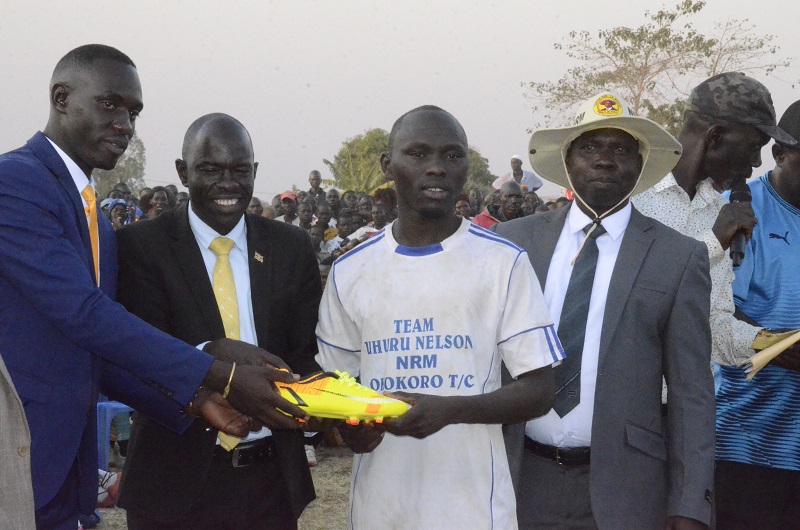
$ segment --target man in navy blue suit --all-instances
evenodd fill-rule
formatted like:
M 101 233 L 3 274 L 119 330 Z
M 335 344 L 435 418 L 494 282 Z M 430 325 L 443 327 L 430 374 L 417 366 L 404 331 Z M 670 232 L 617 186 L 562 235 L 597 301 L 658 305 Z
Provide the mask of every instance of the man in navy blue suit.
M 31 457 L 37 527 L 75 530 L 79 513 L 92 513 L 97 497 L 96 397 L 99 391 L 122 401 L 178 433 L 186 429 L 196 416 L 230 434 L 241 436 L 263 424 L 276 428 L 296 428 L 305 413 L 281 398 L 268 381 L 292 381 L 292 374 L 275 369 L 288 367 L 278 358 L 253 346 L 223 338 L 203 345 L 204 352 L 151 327 L 114 302 L 117 276 L 116 239 L 108 219 L 91 211 L 94 200 L 92 169 L 112 169 L 127 147 L 144 102 L 135 64 L 119 50 L 101 45 L 88 45 L 74 49 L 57 63 L 50 85 L 50 113 L 46 128 L 32 137 L 25 146 L 0 156 L 0 301 L 0 351 L 21 398 L 31 430 Z M 227 401 L 218 394 L 228 387 Z M 289 417 L 277 411 L 277 407 L 295 416 Z

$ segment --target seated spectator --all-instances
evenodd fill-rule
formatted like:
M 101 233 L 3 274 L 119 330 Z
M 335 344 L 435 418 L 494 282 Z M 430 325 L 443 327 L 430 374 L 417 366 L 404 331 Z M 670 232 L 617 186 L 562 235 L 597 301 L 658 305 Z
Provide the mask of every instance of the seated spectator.
M 131 189 L 126 182 L 117 182 L 111 190 L 121 193 L 121 197 L 113 197 L 116 198 L 120 198 L 124 199 L 129 204 L 133 196 Z M 109 197 L 111 196 L 109 193 Z
M 341 199 L 344 204 L 344 206 L 352 211 L 357 212 L 358 210 L 358 197 L 355 192 L 351 190 L 347 190 L 342 194 Z
M 372 209 L 374 202 L 371 196 L 365 194 L 365 195 L 359 198 L 358 206 L 359 208 L 359 213 L 364 220 L 365 224 L 369 224 L 373 221 L 372 216 Z
M 164 212 L 175 207 L 176 195 L 172 195 L 164 186 L 156 186 L 140 197 L 140 208 L 144 213 L 144 219 L 152 219 Z
M 291 191 L 286 191 L 280 194 L 280 202 L 283 215 L 279 216 L 275 220 L 298 226 L 300 222 L 297 216 L 297 206 L 298 208 L 297 195 Z
M 125 225 L 128 217 L 128 204 L 122 199 L 105 199 L 101 204 L 101 209 L 105 215 L 109 218 L 115 231 Z
M 275 195 L 271 201 L 271 205 L 275 213 L 275 217 L 273 219 L 277 218 L 278 216 L 282 216 L 284 212 L 283 212 L 280 195 Z
M 482 189 L 477 187 L 471 189 L 468 193 L 468 198 L 471 212 L 470 217 L 474 217 L 480 213 L 483 207 L 484 197 L 484 193 Z
M 339 212 L 341 208 L 341 201 L 339 193 L 334 187 L 328 190 L 326 197 L 326 201 L 330 207 L 333 218 L 337 220 Z
M 337 235 L 331 239 L 326 244 L 326 249 L 331 255 L 336 257 L 340 254 L 339 249 L 347 244 L 349 241 L 348 237 L 353 233 L 354 229 L 353 222 L 354 212 L 348 209 L 344 208 L 340 210 L 337 220 Z
M 275 209 L 271 206 L 264 206 L 263 209 L 262 216 L 274 220 L 276 217 L 276 213 Z
M 124 195 L 123 191 L 115 187 L 108 194 L 107 199 L 120 199 L 124 200 Z
M 324 235 L 325 229 L 319 225 L 313 225 L 309 231 L 312 242 L 312 246 L 316 254 L 318 262 L 321 264 L 330 264 L 333 260 L 330 253 L 325 249 Z
M 383 188 L 375 191 L 374 196 L 374 203 L 382 203 L 387 207 L 389 214 L 389 222 L 390 222 L 397 218 L 397 196 L 396 191 L 392 188 Z
M 312 226 L 313 211 L 313 207 L 306 201 L 304 201 L 299 204 L 297 211 L 298 226 L 302 228 L 308 232 Z
M 370 213 L 370 217 L 374 219 L 373 221 L 355 231 L 350 237 L 351 240 L 360 239 L 365 236 L 368 238 L 375 234 L 384 228 L 388 222 L 388 209 L 381 202 L 373 206 Z
M 336 228 L 336 220 L 332 218 L 331 209 L 327 202 L 322 202 L 317 204 L 316 215 L 316 220 L 314 224 L 321 226 L 325 229 L 325 233 L 324 240 L 326 243 L 339 234 Z
M 262 215 L 264 208 L 260 199 L 254 196 L 252 197 L 247 209 L 247 213 L 255 215 Z
M 182 191 L 178 193 L 175 208 L 180 208 L 182 207 L 189 202 L 190 197 L 188 193 L 189 192 Z
M 522 202 L 523 204 L 522 190 L 519 184 L 514 181 L 509 181 L 501 185 L 499 192 L 499 200 L 497 206 L 489 205 L 483 212 L 472 219 L 472 222 L 486 228 L 488 228 L 498 223 L 524 217 L 521 210 Z
M 559 197 L 555 200 L 554 207 L 551 209 L 557 210 L 562 208 L 570 204 L 571 201 L 567 198 L 562 196 L 563 197 Z
M 468 219 L 472 219 L 472 213 L 470 204 L 469 199 L 467 195 L 462 195 L 456 200 L 455 211 L 456 215 L 463 218 Z

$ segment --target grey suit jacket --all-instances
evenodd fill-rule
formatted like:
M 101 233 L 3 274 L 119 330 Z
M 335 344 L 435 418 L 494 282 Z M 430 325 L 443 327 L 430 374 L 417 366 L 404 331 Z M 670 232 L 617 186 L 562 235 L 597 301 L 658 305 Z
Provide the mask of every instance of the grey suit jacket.
M 710 282 L 707 250 L 703 244 L 637 212 L 634 208 L 613 270 L 602 327 L 592 427 L 590 486 L 592 511 L 599 528 L 630 529 L 662 528 L 666 516 L 680 515 L 711 524 L 715 420 L 713 380 L 709 366 L 711 342 L 709 322 Z M 567 208 L 496 225 L 497 232 L 526 249 L 544 291 L 552 255 L 568 214 Z M 666 379 L 669 391 L 669 404 L 666 417 L 662 417 L 661 400 L 662 376 Z M 518 503 L 525 503 L 525 492 L 517 492 Z M 522 430 L 511 431 L 520 443 Z
M 0 359 L 0 528 L 31 529 L 35 528 L 34 515 L 34 503 L 31 474 L 30 446 L 31 442 L 30 433 L 22 404 L 1 356 Z

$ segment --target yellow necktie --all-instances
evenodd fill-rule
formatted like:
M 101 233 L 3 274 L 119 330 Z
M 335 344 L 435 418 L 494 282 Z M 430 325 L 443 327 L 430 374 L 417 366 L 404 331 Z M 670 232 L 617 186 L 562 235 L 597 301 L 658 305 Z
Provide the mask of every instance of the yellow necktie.
M 240 334 L 238 303 L 234 279 L 229 257 L 234 241 L 225 237 L 217 237 L 208 246 L 217 257 L 213 272 L 213 289 L 227 338 L 239 340 Z M 223 448 L 228 451 L 233 450 L 238 444 L 241 439 L 219 431 L 218 437 Z
M 93 257 L 96 281 L 98 286 L 100 282 L 99 259 L 99 240 L 98 223 L 96 203 L 96 196 L 93 187 L 89 184 L 82 190 L 81 195 L 88 205 L 85 209 L 85 213 L 88 218 L 88 226 Z
M 239 340 L 240 334 L 238 303 L 234 279 L 229 257 L 230 252 L 234 244 L 233 240 L 223 237 L 213 239 L 209 247 L 217 256 L 213 272 L 213 289 L 227 338 Z

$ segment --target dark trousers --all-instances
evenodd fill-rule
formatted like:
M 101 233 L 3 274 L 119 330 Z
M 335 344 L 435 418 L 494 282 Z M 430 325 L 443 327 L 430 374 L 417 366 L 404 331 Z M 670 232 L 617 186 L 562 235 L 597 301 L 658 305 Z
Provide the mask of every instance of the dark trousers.
M 293 530 L 298 526 L 290 505 L 286 484 L 276 457 L 272 456 L 250 466 L 242 468 L 233 468 L 228 461 L 214 456 L 205 482 L 199 494 L 188 511 L 173 521 L 160 521 L 149 518 L 148 514 L 127 510 L 128 530 L 258 530 L 262 529 Z
M 716 527 L 720 530 L 783 530 L 800 528 L 800 471 L 793 471 L 720 460 L 716 462 L 715 475 L 716 505 Z
M 564 530 L 593 530 L 597 528 L 592 515 L 589 482 L 589 465 L 571 467 L 558 465 L 555 461 L 549 460 L 534 454 L 526 448 L 522 456 L 521 476 L 517 493 L 517 512 L 519 528 L 535 530 L 553 529 Z
M 78 495 L 79 487 L 77 460 L 70 470 L 64 482 L 55 497 L 35 512 L 36 526 L 38 530 L 76 530 L 78 525 L 79 511 L 79 499 Z

